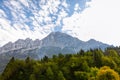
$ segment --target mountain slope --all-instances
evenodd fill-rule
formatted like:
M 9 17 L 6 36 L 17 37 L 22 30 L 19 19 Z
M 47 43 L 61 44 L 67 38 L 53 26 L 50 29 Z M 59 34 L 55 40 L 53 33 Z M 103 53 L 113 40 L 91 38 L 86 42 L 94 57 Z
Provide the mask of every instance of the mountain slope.
M 41 40 L 38 40 L 38 39 L 34 41 L 28 38 L 24 40 L 20 39 L 14 43 L 9 42 L 9 43 L 0 48 L 0 71 L 2 71 L 4 67 L 9 60 L 10 58 L 14 56 L 16 58 L 20 59 L 24 59 L 29 56 L 30 57 L 34 59 L 40 59 L 44 57 L 45 55 L 49 57 L 52 57 L 53 54 L 58 55 L 60 53 L 66 54 L 71 53 L 77 53 L 80 49 L 87 50 L 91 48 L 92 49 L 97 48 L 106 49 L 104 48 L 111 46 L 98 41 L 92 39 L 86 42 L 80 40 L 76 38 L 71 36 L 64 33 L 58 32 L 53 32 L 48 35 L 48 36 Z
M 48 35 L 48 36 L 41 40 L 38 40 L 38 39 L 34 41 L 33 40 L 28 38 L 24 40 L 20 39 L 15 42 L 16 43 L 10 43 L 12 42 L 7 43 L 7 44 L 0 48 L 0 54 L 6 53 L 11 51 L 18 50 L 23 50 L 23 52 L 29 50 L 40 49 L 38 50 L 42 49 L 43 51 L 43 48 L 47 48 L 51 47 L 52 49 L 52 47 L 61 48 L 59 49 L 63 50 L 67 48 L 74 50 L 72 53 L 75 53 L 79 51 L 80 49 L 87 50 L 91 48 L 93 49 L 95 48 L 99 48 L 104 49 L 109 46 L 110 46 L 110 45 L 102 43 L 102 42 L 97 41 L 93 39 L 90 40 L 86 42 L 80 40 L 76 38 L 71 36 L 64 33 L 58 32 L 53 32 Z M 63 52 L 64 54 L 64 51 L 60 51 Z M 69 50 L 68 52 L 70 52 Z

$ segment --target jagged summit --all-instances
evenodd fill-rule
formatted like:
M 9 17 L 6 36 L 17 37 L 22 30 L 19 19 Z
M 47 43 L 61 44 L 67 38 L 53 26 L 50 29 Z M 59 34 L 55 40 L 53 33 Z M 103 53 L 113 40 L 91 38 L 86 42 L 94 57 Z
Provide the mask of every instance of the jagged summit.
M 29 49 L 34 50 L 32 49 L 38 48 L 44 50 L 41 48 L 45 47 L 44 48 L 48 47 L 46 48 L 50 47 L 48 48 L 52 47 L 56 47 L 62 50 L 59 52 L 67 53 L 67 52 L 71 53 L 75 53 L 81 49 L 87 50 L 91 48 L 101 48 L 103 49 L 109 46 L 109 45 L 103 43 L 95 40 L 94 39 L 90 39 L 90 40 L 85 42 L 80 40 L 77 38 L 71 36 L 65 33 L 57 32 L 51 32 L 50 34 L 41 40 L 37 39 L 33 41 L 32 39 L 28 38 L 24 40 L 20 39 L 13 43 L 11 42 L 7 43 L 7 44 L 0 48 L 0 54 L 6 52 L 13 50 L 24 49 L 24 52 L 27 48 L 27 50 Z M 47 52 L 46 53 L 47 55 Z
M 48 37 L 46 38 L 51 37 L 51 40 L 53 36 L 54 38 L 55 39 L 59 39 L 64 37 L 65 38 L 73 38 L 73 37 L 65 33 L 59 32 L 60 31 L 56 32 L 52 32 L 47 36 Z
M 59 32 L 54 32 L 50 33 L 47 37 L 42 40 L 43 43 L 48 43 L 44 45 L 51 46 L 58 46 L 62 48 L 67 46 L 72 47 L 73 46 L 74 47 L 79 43 L 80 44 L 81 43 L 82 45 L 83 41 L 82 41 L 67 34 Z
M 96 40 L 95 39 L 91 39 L 86 42 L 96 42 Z
M 28 38 L 24 40 L 20 39 L 13 43 L 11 42 L 7 43 L 7 44 L 0 48 L 0 62 L 5 61 L 6 64 L 8 60 L 9 61 L 10 58 L 14 56 L 16 58 L 20 59 L 24 59 L 29 56 L 30 57 L 34 59 L 40 59 L 44 57 L 45 55 L 49 57 L 52 57 L 54 55 L 58 55 L 60 53 L 65 54 L 69 54 L 67 53 L 71 54 L 76 53 L 81 50 L 79 49 L 87 50 L 91 48 L 92 49 L 97 48 L 106 49 L 104 48 L 111 46 L 106 44 L 105 44 L 101 42 L 91 39 L 91 40 L 85 42 L 78 39 L 67 34 L 59 32 L 53 32 L 51 33 L 47 36 L 41 40 L 38 39 L 34 40 L 34 41 Z M 0 68 L 2 67 L 0 64 Z

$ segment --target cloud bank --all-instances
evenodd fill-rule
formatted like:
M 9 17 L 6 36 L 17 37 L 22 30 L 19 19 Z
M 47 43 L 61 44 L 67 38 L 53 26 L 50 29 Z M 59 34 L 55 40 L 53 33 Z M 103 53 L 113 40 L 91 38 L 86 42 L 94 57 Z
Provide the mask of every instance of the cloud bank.
M 114 46 L 119 46 L 120 44 L 120 36 L 119 38 L 120 30 L 119 32 L 120 24 L 120 14 L 119 16 L 120 12 L 120 7 L 119 3 L 120 5 L 120 0 L 92 0 L 92 2 L 90 4 L 90 8 L 85 9 L 81 14 L 73 14 L 73 17 L 72 17 L 67 20 L 71 23 L 71 20 L 70 22 L 69 20 L 74 19 L 76 15 L 80 16 L 80 19 L 77 19 L 77 16 L 76 19 L 77 21 L 73 20 L 72 22 L 75 23 L 76 27 L 72 29 L 71 34 L 74 35 L 75 35 L 74 33 L 76 33 L 76 35 L 78 38 L 84 40 L 90 40 L 88 39 L 93 38 L 95 39 L 106 43 L 116 45 Z M 69 25 L 65 25 L 65 27 L 63 28 L 65 28 Z M 71 27 L 74 26 L 73 24 Z M 77 25 L 78 23 L 78 27 Z
M 86 8 L 86 2 L 88 2 L 91 0 L 74 0 L 76 1 L 70 0 L 16 0 L 18 1 L 12 0 L 5 0 L 0 2 L 0 44 L 1 46 L 10 41 L 14 42 L 15 41 L 19 39 L 21 39 L 30 38 L 34 40 L 35 39 L 41 39 L 43 38 L 51 32 L 56 31 L 61 31 L 62 33 L 63 23 L 63 19 L 69 17 L 71 17 L 74 13 L 74 9 L 75 7 L 77 11 L 80 12 Z
M 19 39 L 23 39 L 30 38 L 34 40 L 35 39 L 41 39 L 48 35 L 51 32 L 60 31 L 71 35 L 85 41 L 90 39 L 93 38 L 100 41 L 110 44 L 116 45 L 120 45 L 120 39 L 119 34 L 120 34 L 119 30 L 120 22 L 119 24 L 120 18 L 120 8 L 119 10 L 120 4 L 119 6 L 120 2 L 119 0 L 91 0 L 42 0 L 16 0 L 18 1 L 12 0 L 2 0 L 0 3 L 0 46 L 4 45 L 5 44 L 10 41 L 14 42 L 15 41 Z

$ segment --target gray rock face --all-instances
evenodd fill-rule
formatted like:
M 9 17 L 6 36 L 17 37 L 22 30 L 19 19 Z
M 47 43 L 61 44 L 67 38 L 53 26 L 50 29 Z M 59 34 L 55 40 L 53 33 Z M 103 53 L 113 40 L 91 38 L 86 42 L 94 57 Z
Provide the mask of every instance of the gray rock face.
M 93 39 L 90 40 L 86 42 L 80 40 L 76 38 L 71 36 L 64 33 L 58 32 L 53 32 L 48 35 L 48 36 L 41 40 L 38 40 L 38 39 L 34 41 L 28 38 L 24 40 L 20 39 L 18 40 L 14 43 L 10 42 L 5 45 L 4 46 L 0 48 L 0 72 L 3 71 L 3 70 L 5 66 L 9 60 L 10 58 L 14 56 L 16 58 L 20 59 L 24 59 L 29 56 L 30 57 L 34 59 L 40 59 L 44 57 L 45 55 L 49 57 L 52 57 L 52 55 L 58 55 L 60 53 L 66 54 L 77 53 L 81 49 L 85 50 L 97 48 L 106 49 L 104 48 L 111 46 L 100 42 Z
M 16 43 L 10 43 L 12 42 L 7 43 L 7 44 L 0 48 L 0 54 L 2 54 L 13 51 L 18 50 L 22 50 L 18 53 L 15 54 L 26 54 L 23 52 L 27 51 L 31 50 L 30 51 L 38 49 L 39 51 L 40 49 L 40 53 L 38 50 L 38 54 L 43 54 L 47 55 L 48 53 L 50 56 L 50 51 L 46 51 L 49 50 L 51 50 L 52 54 L 51 52 L 51 56 L 53 54 L 62 53 L 66 54 L 67 53 L 75 53 L 79 51 L 80 49 L 87 50 L 91 48 L 91 49 L 98 48 L 104 49 L 109 46 L 111 46 L 106 44 L 105 44 L 101 42 L 97 41 L 93 39 L 90 40 L 86 42 L 80 40 L 64 33 L 58 32 L 53 32 L 48 35 L 48 36 L 41 40 L 38 40 L 38 39 L 34 41 L 28 38 L 24 40 L 20 39 L 15 42 Z M 54 46 L 54 50 L 53 48 Z M 58 49 L 58 53 L 57 51 Z M 12 56 L 14 56 L 13 54 Z

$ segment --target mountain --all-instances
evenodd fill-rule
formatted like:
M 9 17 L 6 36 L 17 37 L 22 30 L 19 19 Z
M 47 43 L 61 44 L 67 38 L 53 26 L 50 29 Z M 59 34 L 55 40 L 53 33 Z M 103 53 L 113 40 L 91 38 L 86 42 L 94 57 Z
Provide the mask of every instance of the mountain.
M 110 46 L 110 45 L 102 43 L 102 42 L 97 41 L 93 39 L 89 39 L 91 40 L 85 42 L 78 39 L 67 34 L 59 32 L 53 32 L 49 34 L 48 36 L 41 40 L 36 39 L 34 42 L 33 40 L 28 38 L 24 40 L 20 39 L 13 43 L 11 42 L 7 43 L 7 44 L 0 48 L 0 54 L 2 54 L 13 51 L 20 50 L 21 50 L 21 54 L 22 53 L 25 51 L 33 50 L 37 49 L 40 50 L 42 49 L 43 51 L 43 47 L 45 50 L 45 48 L 49 49 L 47 48 L 51 48 L 53 47 L 61 49 L 60 52 L 57 53 L 67 53 L 63 51 L 66 49 L 67 52 L 67 48 L 68 50 L 69 48 L 68 53 L 70 52 L 71 53 L 77 53 L 80 49 L 87 50 L 91 48 L 91 49 L 98 48 L 104 49 L 109 46 Z M 69 51 L 71 48 L 71 52 Z M 44 54 L 43 52 L 40 54 Z M 46 53 L 45 53 L 46 55 L 48 54 Z
M 97 41 L 93 39 L 90 40 L 85 42 L 86 41 L 82 41 L 76 38 L 64 33 L 58 32 L 53 32 L 48 35 L 48 36 L 41 40 L 37 40 L 39 39 L 33 41 L 33 40 L 28 38 L 24 40 L 20 39 L 13 43 L 11 42 L 7 43 L 7 44 L 0 48 L 0 70 L 2 71 L 5 65 L 9 60 L 10 58 L 14 56 L 16 58 L 20 59 L 24 59 L 29 56 L 30 57 L 34 59 L 40 59 L 44 57 L 45 55 L 49 57 L 52 57 L 53 54 L 58 55 L 60 53 L 66 54 L 69 53 L 77 53 L 80 49 L 87 50 L 91 48 L 91 49 L 98 48 L 105 49 L 105 48 L 110 46 L 110 45 L 102 43 L 102 42 Z
M 103 43 L 99 41 L 93 40 L 95 39 L 91 39 L 87 41 L 86 44 L 86 49 L 89 49 L 92 48 L 90 49 L 101 48 L 103 51 L 106 47 L 110 46 L 110 45 Z M 112 45 L 111 44 L 111 46 L 112 46 Z

